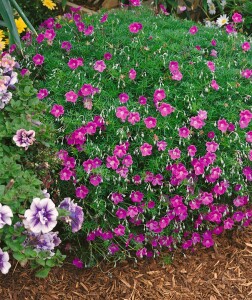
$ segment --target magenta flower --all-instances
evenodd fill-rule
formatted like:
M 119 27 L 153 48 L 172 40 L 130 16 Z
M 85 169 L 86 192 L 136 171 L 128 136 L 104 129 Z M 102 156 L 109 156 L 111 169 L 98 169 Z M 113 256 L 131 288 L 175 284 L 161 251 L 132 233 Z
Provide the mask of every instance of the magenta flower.
M 82 185 L 78 187 L 77 187 L 75 191 L 76 197 L 82 199 L 83 199 L 88 195 L 89 191 L 87 187 L 83 185 Z
M 130 195 L 130 197 L 132 201 L 133 202 L 138 203 L 142 201 L 144 197 L 144 194 L 139 191 L 132 191 Z
M 177 148 L 172 149 L 168 151 L 170 158 L 174 160 L 179 159 L 181 155 L 181 150 L 180 152 L 179 148 L 175 147 Z
M 95 70 L 101 73 L 102 72 L 106 69 L 106 65 L 103 60 L 99 60 L 95 62 L 94 66 L 94 70 Z
M 250 69 L 246 69 L 242 71 L 241 72 L 241 76 L 247 79 L 251 77 L 252 75 L 252 70 Z
M 222 132 L 224 132 L 222 133 L 226 132 L 229 126 L 229 123 L 224 119 L 220 119 L 222 120 L 218 120 L 217 125 L 218 129 Z
M 91 95 L 93 93 L 93 89 L 92 85 L 88 84 L 84 84 L 81 88 L 80 91 L 82 96 L 86 97 L 87 96 Z
M 101 17 L 100 22 L 101 23 L 103 23 L 107 21 L 108 17 L 108 13 L 106 13 Z
M 163 117 L 165 117 L 171 114 L 175 109 L 169 104 L 163 102 L 163 104 L 162 102 L 158 109 L 160 113 Z
M 75 161 L 74 157 L 72 157 L 66 156 L 63 161 L 63 165 L 68 168 L 70 169 L 75 167 L 76 163 L 76 159 Z
M 181 81 L 183 77 L 182 73 L 178 70 L 174 71 L 172 73 L 172 79 L 177 81 Z
M 113 154 L 118 157 L 121 158 L 126 155 L 127 152 L 125 146 L 123 145 L 116 145 L 114 149 Z
M 123 158 L 122 163 L 122 164 L 126 166 L 126 167 L 130 167 L 133 163 L 132 156 L 131 155 L 127 155 Z
M 123 106 L 122 107 L 118 107 L 116 110 L 116 114 L 117 118 L 119 118 L 124 122 L 127 118 L 129 114 L 129 112 L 127 108 L 128 107 Z
M 53 116 L 57 118 L 64 114 L 64 107 L 62 105 L 54 104 L 50 112 Z
M 125 226 L 124 226 L 120 224 L 119 224 L 117 228 L 114 229 L 114 232 L 116 236 L 123 236 L 125 233 Z
M 197 151 L 197 148 L 193 145 L 191 145 L 187 147 L 188 152 L 189 156 L 193 157 L 193 155 L 194 157 Z
M 76 24 L 76 26 L 79 32 L 83 32 L 85 28 L 85 24 L 83 22 L 77 21 Z
M 47 89 L 40 89 L 38 93 L 37 94 L 37 98 L 41 100 L 48 96 L 48 94 L 49 94 Z
M 124 93 L 120 93 L 122 94 L 119 94 L 119 101 L 122 103 L 124 103 L 128 102 L 129 98 L 128 94 Z
M 153 117 L 150 116 L 146 118 L 145 117 L 144 122 L 145 124 L 148 129 L 155 128 L 157 124 L 157 119 Z
M 156 91 L 155 89 L 154 95 L 153 97 L 155 101 L 163 101 L 161 100 L 165 99 L 166 95 L 165 91 L 162 89 L 157 89 Z
M 142 154 L 142 156 L 150 156 L 152 153 L 152 145 L 148 144 L 149 143 L 144 143 L 140 148 L 140 150 Z
M 49 41 L 53 41 L 53 40 L 56 36 L 56 34 L 54 30 L 55 29 L 47 29 L 45 32 L 44 37 L 48 39 Z
M 244 42 L 242 45 L 242 49 L 245 51 L 249 51 L 251 47 L 249 42 Z
M 187 138 L 189 136 L 190 132 L 190 130 L 186 127 L 181 127 L 183 128 L 179 128 L 179 136 L 183 138 Z
M 129 73 L 128 76 L 129 74 L 129 79 L 134 80 L 135 80 L 137 73 L 134 69 L 130 69 Z
M 242 17 L 242 15 L 236 12 L 235 12 L 232 17 L 233 22 L 235 23 L 239 23 L 243 22 Z
M 252 143 L 252 131 L 250 131 L 246 133 L 246 140 L 248 143 Z
M 216 46 L 217 45 L 217 41 L 213 39 L 211 42 L 212 47 L 213 46 Z
M 104 54 L 104 59 L 107 60 L 111 60 L 112 56 L 113 55 L 109 52 L 108 52 Z
M 197 26 L 193 26 L 189 29 L 189 33 L 193 35 L 197 33 L 198 31 L 198 30 Z
M 89 160 L 84 161 L 82 164 L 84 170 L 88 173 L 90 173 L 94 167 L 93 160 L 91 159 L 87 159 Z
M 157 143 L 158 151 L 165 151 L 166 147 L 167 147 L 167 143 L 164 141 L 158 141 Z
M 133 33 L 137 33 L 141 30 L 142 30 L 143 27 L 141 23 L 135 22 L 131 24 L 130 23 L 129 28 L 128 26 L 130 32 Z
M 179 69 L 179 65 L 177 61 L 171 61 L 169 64 L 169 69 L 172 74 L 174 71 L 178 71 Z
M 35 54 L 37 55 L 33 56 L 33 61 L 35 65 L 35 66 L 42 65 L 44 62 L 44 56 L 43 56 L 39 54 Z
M 127 216 L 127 211 L 124 209 L 120 208 L 116 211 L 116 215 L 118 219 L 125 219 Z
M 71 91 L 67 92 L 65 95 L 67 103 L 68 102 L 70 102 L 75 103 L 78 97 L 78 96 L 75 92 Z
M 196 129 L 201 129 L 205 124 L 205 122 L 198 116 L 194 117 L 191 117 L 190 120 L 190 126 L 194 127 Z
M 119 161 L 116 156 L 108 156 L 106 160 L 106 167 L 115 170 L 118 168 L 120 162 Z
M 74 266 L 80 269 L 84 268 L 83 267 L 83 263 L 79 258 L 75 258 L 72 263 Z
M 211 142 L 207 142 L 206 144 L 206 148 L 207 152 L 216 152 L 217 148 L 218 150 L 219 144 L 213 141 Z
M 130 4 L 133 6 L 141 6 L 141 0 L 129 0 Z
M 131 112 L 129 113 L 128 122 L 131 123 L 133 125 L 140 121 L 140 114 L 137 112 Z
M 124 198 L 123 200 L 123 195 L 119 193 L 112 193 L 111 198 L 111 199 L 113 202 L 113 203 L 117 205 L 118 203 L 123 202 Z
M 45 38 L 45 35 L 43 33 L 39 33 L 36 39 L 36 40 L 39 44 L 42 43 Z
M 71 68 L 73 70 L 77 68 L 78 68 L 79 64 L 79 63 L 78 59 L 74 58 L 71 58 L 68 63 L 69 68 Z
M 61 48 L 66 50 L 68 52 L 71 50 L 72 46 L 70 42 L 68 41 L 63 41 L 61 45 Z
M 138 101 L 140 105 L 146 105 L 147 101 L 147 98 L 143 96 L 139 96 Z
M 136 206 L 129 206 L 127 212 L 127 216 L 128 216 L 132 218 L 133 218 L 138 215 L 138 210 Z
M 73 175 L 73 172 L 68 168 L 67 167 L 63 168 L 60 172 L 60 179 L 62 180 L 69 181 L 70 179 Z
M 84 31 L 84 35 L 87 36 L 92 35 L 94 31 L 94 27 L 90 25 L 90 26 L 87 27 Z
M 94 174 L 96 175 L 91 175 L 90 178 L 90 182 L 93 186 L 97 186 L 102 182 L 103 182 L 102 176 L 98 174 Z
M 211 83 L 211 87 L 215 90 L 219 90 L 219 86 L 216 81 L 217 80 L 212 80 Z
M 18 147 L 26 148 L 24 149 L 27 150 L 29 146 L 33 144 L 35 140 L 35 132 L 34 130 L 30 130 L 26 131 L 25 129 L 21 129 L 17 130 L 15 135 L 13 136 L 13 140 Z

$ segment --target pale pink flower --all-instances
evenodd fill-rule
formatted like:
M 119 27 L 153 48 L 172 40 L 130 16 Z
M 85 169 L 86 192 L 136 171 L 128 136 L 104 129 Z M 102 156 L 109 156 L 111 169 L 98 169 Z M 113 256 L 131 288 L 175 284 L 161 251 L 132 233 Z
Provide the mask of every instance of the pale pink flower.
M 210 56 L 217 57 L 218 52 L 214 49 L 212 49 L 210 53 Z
M 177 81 L 181 81 L 183 77 L 182 73 L 178 70 L 174 71 L 172 73 L 172 79 Z
M 208 67 L 211 72 L 214 72 L 215 70 L 215 66 L 214 62 L 210 61 L 208 61 L 207 64 Z
M 106 69 L 106 65 L 103 60 L 99 60 L 95 62 L 94 66 L 94 70 L 95 70 L 101 73 L 102 72 Z
M 198 117 L 202 120 L 206 120 L 207 118 L 207 111 L 201 110 L 199 110 L 198 113 Z

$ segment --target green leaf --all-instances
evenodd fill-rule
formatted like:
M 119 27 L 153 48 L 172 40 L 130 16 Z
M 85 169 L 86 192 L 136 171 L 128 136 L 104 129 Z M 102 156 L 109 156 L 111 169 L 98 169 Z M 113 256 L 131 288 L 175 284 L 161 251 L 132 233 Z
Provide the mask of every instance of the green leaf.
M 0 0 L 0 13 L 9 30 L 10 34 L 10 44 L 16 44 L 20 49 L 22 48 L 20 39 L 16 25 L 14 20 L 12 7 L 11 6 L 9 0 Z
M 46 266 L 51 267 L 55 266 L 55 264 L 52 259 L 48 259 L 46 262 Z
M 15 0 L 10 0 L 13 5 L 17 11 L 18 13 L 21 17 L 25 23 L 32 32 L 37 35 L 37 32 L 36 31 L 26 16 L 23 11 L 20 7 Z
M 46 278 L 48 276 L 49 272 L 51 269 L 50 267 L 46 267 L 40 270 L 35 273 L 35 276 L 39 278 Z
M 1 197 L 4 193 L 5 187 L 4 185 L 0 185 L 0 195 Z
M 36 262 L 40 265 L 45 266 L 45 262 L 46 263 L 44 259 L 36 259 Z
M 21 261 L 25 259 L 26 257 L 24 254 L 15 252 L 14 251 L 13 256 L 16 260 Z

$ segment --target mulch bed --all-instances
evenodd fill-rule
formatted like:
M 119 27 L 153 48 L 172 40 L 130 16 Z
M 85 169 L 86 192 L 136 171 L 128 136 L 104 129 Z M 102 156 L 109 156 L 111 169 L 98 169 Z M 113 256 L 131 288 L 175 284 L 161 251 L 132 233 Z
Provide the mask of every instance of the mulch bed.
M 135 264 L 131 262 L 118 263 L 117 266 L 102 264 L 93 268 L 79 270 L 67 262 L 62 268 L 54 268 L 46 279 L 35 278 L 31 270 L 19 266 L 10 270 L 9 274 L 0 276 L 0 300 L 37 300 L 68 299 L 75 300 L 79 299 L 98 300 L 102 299 L 111 300 L 167 300 L 171 299 L 178 300 L 223 300 L 248 300 L 252 298 L 252 227 L 236 231 L 231 239 L 226 235 L 216 238 L 216 247 L 209 249 L 198 248 L 195 252 L 182 253 L 178 250 L 174 254 L 173 264 L 165 265 L 161 257 L 155 260 L 142 260 Z

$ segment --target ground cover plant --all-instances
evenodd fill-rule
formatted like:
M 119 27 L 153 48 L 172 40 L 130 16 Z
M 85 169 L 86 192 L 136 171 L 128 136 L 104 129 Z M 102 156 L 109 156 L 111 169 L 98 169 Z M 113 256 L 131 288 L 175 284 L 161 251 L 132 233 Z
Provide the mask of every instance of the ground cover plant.
M 148 9 L 137 7 L 128 12 L 124 10 L 102 15 L 81 17 L 76 9 L 56 20 L 51 18 L 44 22 L 44 27 L 36 38 L 27 33 L 26 56 L 21 62 L 22 67 L 30 71 L 39 101 L 48 107 L 42 118 L 54 130 L 55 138 L 49 142 L 53 150 L 57 148 L 58 169 L 54 162 L 51 167 L 56 185 L 48 185 L 48 193 L 43 200 L 30 199 L 31 208 L 23 212 L 25 226 L 34 234 L 45 233 L 46 203 L 57 206 L 58 212 L 53 208 L 53 218 L 47 222 L 46 234 L 58 229 L 62 240 L 69 242 L 67 248 L 78 249 L 79 259 L 74 260 L 75 266 L 91 265 L 98 258 L 150 257 L 158 255 L 162 249 L 172 250 L 179 247 L 193 250 L 196 244 L 201 243 L 206 247 L 214 246 L 213 236 L 240 226 L 247 226 L 251 223 L 252 212 L 249 206 L 249 196 L 251 192 L 252 170 L 251 86 L 252 70 L 251 39 L 215 28 L 206 28 L 189 21 L 181 21 L 165 14 L 156 15 Z M 57 223 L 57 213 L 63 221 L 69 222 L 72 228 Z M 33 221 L 39 216 L 38 224 Z

